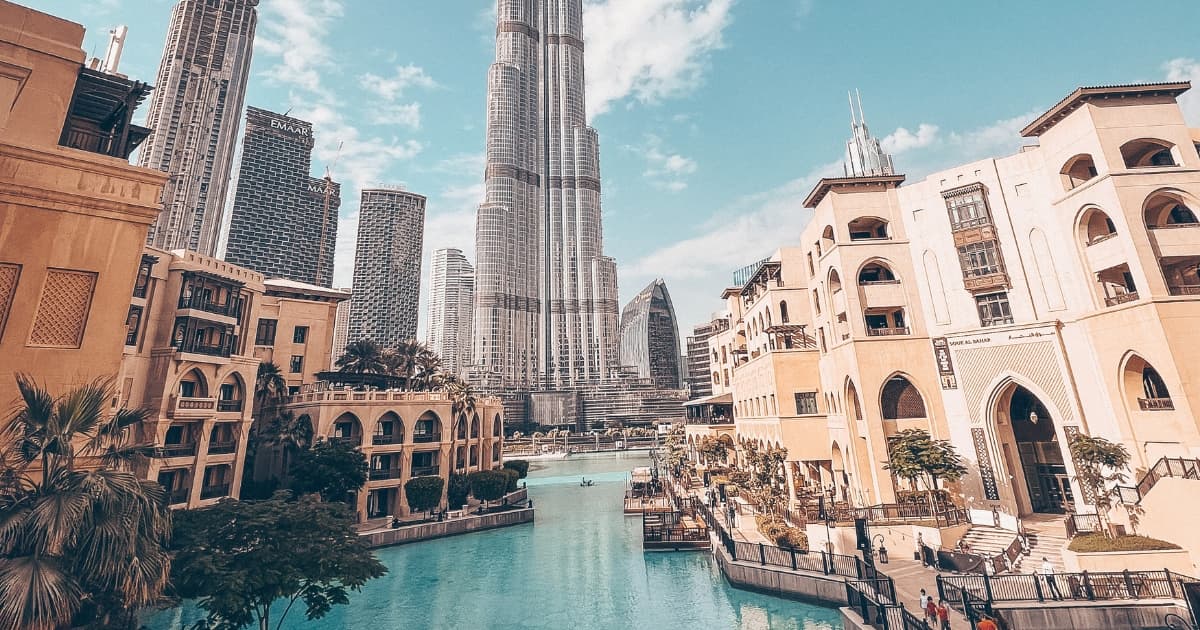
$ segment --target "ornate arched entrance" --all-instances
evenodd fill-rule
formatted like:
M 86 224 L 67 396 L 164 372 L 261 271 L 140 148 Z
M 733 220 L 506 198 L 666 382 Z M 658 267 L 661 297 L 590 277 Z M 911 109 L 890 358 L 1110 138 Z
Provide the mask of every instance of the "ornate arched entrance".
M 1044 403 L 1028 389 L 1016 383 L 1009 383 L 997 398 L 995 413 L 997 436 L 1003 452 L 1004 461 L 1013 489 L 1019 514 L 1040 513 L 1062 513 L 1071 509 L 1075 500 L 1064 458 L 1065 446 L 1060 444 L 1054 418 Z

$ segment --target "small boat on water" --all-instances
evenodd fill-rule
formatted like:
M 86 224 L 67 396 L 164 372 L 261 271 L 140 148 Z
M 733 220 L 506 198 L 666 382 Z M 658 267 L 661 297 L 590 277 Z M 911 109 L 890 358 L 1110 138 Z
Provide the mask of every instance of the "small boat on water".
M 583 487 L 589 487 L 594 486 L 594 480 L 589 480 L 585 478 L 582 478 L 581 481 L 580 486 Z

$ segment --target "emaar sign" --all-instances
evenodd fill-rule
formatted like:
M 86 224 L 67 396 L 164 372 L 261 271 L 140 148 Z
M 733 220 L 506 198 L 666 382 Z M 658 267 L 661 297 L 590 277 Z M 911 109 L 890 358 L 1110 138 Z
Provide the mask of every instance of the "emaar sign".
M 292 124 L 288 122 L 275 119 L 271 119 L 270 124 L 272 129 L 279 129 L 299 136 L 308 137 L 310 134 L 310 129 L 306 127 L 298 126 Z

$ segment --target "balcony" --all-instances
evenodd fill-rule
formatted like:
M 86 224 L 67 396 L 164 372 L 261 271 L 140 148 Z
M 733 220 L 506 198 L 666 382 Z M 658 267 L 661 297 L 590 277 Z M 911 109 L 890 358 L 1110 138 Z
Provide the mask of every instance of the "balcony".
M 1170 295 L 1177 296 L 1200 296 L 1200 284 L 1176 284 L 1174 285 L 1169 285 L 1168 288 Z
M 195 398 L 173 396 L 166 416 L 173 419 L 202 419 L 211 416 L 218 402 L 213 398 Z
M 1135 301 L 1139 299 L 1139 294 L 1135 291 L 1108 297 L 1105 297 L 1105 302 L 1106 306 L 1111 307 L 1126 303 Z
M 398 436 L 391 434 L 376 434 L 372 436 L 372 445 L 388 445 L 400 443 Z
M 1008 276 L 1004 271 L 984 275 L 964 277 L 964 287 L 969 291 L 974 292 L 978 292 L 996 289 L 1007 289 L 1010 285 Z
M 240 317 L 242 300 L 238 298 L 231 298 L 222 303 L 212 300 L 202 293 L 190 295 L 181 295 L 178 305 L 178 309 L 189 309 L 236 319 Z
M 138 106 L 153 88 L 142 82 L 81 67 L 78 74 L 71 103 L 59 142 L 62 146 L 125 160 L 150 133 L 151 129 L 130 123 Z
M 168 505 L 174 505 L 185 504 L 188 502 L 190 495 L 190 488 L 182 488 L 184 489 L 171 490 L 166 492 L 166 496 Z
M 440 443 L 441 437 L 439 433 L 413 433 L 413 442 L 419 444 L 436 443 Z
M 1161 258 L 1186 257 L 1195 256 L 1200 247 L 1200 223 L 1183 223 L 1151 227 L 1150 234 L 1158 249 L 1158 253 Z
M 209 455 L 228 454 L 236 452 L 238 443 L 236 440 L 223 440 L 211 442 L 208 451 Z
M 399 479 L 401 475 L 401 469 L 395 468 L 389 469 L 373 469 L 369 471 L 369 478 L 371 481 L 375 481 Z
M 440 466 L 436 465 L 431 466 L 413 466 L 411 469 L 411 477 L 424 476 L 438 476 L 440 471 Z
M 164 459 L 166 458 L 185 457 L 191 457 L 195 455 L 197 450 L 197 443 L 185 443 L 183 444 L 170 444 L 159 447 L 155 447 L 152 452 L 152 457 Z
M 243 400 L 219 400 L 217 403 L 217 411 L 221 413 L 241 412 L 243 409 Z
M 877 308 L 903 306 L 907 301 L 904 288 L 899 280 L 877 280 L 879 281 L 860 282 L 860 288 L 861 302 L 864 308 Z
M 229 483 L 222 483 L 203 487 L 201 491 L 201 500 L 228 496 L 230 487 Z
M 332 436 L 328 438 L 328 441 L 333 444 L 344 444 L 354 446 L 360 446 L 362 442 L 361 435 L 351 435 L 347 436 L 344 435 L 340 436 Z
M 883 327 L 879 328 L 867 328 L 866 331 L 867 336 L 871 337 L 890 336 L 902 336 L 911 334 L 910 328 L 906 327 Z
M 1168 411 L 1175 409 L 1171 398 L 1138 398 L 1138 402 L 1140 410 L 1145 411 Z
M 1128 257 L 1124 241 L 1114 234 L 1095 239 L 1086 246 L 1085 255 L 1090 268 L 1096 270 L 1106 269 L 1117 266 L 1125 262 Z

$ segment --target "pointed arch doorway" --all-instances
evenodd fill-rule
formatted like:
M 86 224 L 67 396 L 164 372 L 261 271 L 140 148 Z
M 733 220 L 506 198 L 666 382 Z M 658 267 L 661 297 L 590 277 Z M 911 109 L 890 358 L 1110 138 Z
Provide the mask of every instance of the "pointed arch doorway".
M 1007 474 L 1011 480 L 1019 515 L 1024 516 L 1033 513 L 1061 514 L 1071 509 L 1075 499 L 1064 457 L 1066 449 L 1059 441 L 1055 419 L 1042 401 L 1028 389 L 1016 383 L 1008 383 L 997 398 L 995 413 L 997 436 L 1001 446 Z

